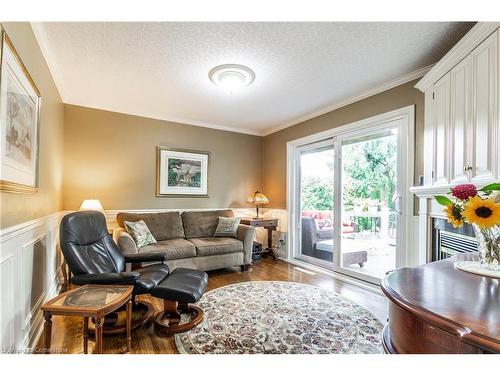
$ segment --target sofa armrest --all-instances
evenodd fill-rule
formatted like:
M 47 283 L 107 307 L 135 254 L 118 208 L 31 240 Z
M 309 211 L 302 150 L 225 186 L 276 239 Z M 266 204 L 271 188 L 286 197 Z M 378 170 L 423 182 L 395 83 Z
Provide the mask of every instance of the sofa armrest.
M 253 241 L 254 241 L 256 230 L 255 228 L 247 225 L 239 224 L 237 232 L 237 238 L 243 242 L 244 260 L 244 265 L 248 265 L 251 264 L 252 258 Z
M 139 254 L 138 249 L 135 242 L 132 237 L 129 233 L 127 233 L 125 229 L 121 227 L 114 228 L 114 236 L 119 247 L 121 251 L 124 255 L 130 255 Z

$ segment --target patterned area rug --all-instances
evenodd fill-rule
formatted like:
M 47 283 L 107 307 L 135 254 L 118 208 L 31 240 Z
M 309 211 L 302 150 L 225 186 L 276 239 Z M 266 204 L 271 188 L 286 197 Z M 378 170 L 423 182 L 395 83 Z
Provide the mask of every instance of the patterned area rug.
M 291 282 L 282 282 L 265 281 L 239 283 L 216 289 L 206 293 L 197 304 L 205 311 L 205 317 L 202 323 L 190 331 L 174 336 L 179 353 L 200 354 L 240 354 L 263 353 L 277 354 L 314 353 L 382 353 L 381 336 L 383 326 L 370 312 L 336 294 L 311 285 Z

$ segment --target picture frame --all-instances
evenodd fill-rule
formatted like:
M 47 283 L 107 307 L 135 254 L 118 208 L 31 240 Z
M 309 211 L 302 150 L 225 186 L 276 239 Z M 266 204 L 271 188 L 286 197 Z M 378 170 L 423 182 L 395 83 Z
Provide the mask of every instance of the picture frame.
M 40 109 L 41 105 L 41 94 L 17 52 L 12 42 L 3 28 L 0 28 L 1 37 L 0 44 L 0 140 L 1 144 L 0 181 L 0 190 L 11 193 L 30 194 L 38 191 Z
M 157 146 L 157 160 L 156 197 L 208 197 L 209 153 L 203 151 L 179 149 L 173 149 L 161 146 Z

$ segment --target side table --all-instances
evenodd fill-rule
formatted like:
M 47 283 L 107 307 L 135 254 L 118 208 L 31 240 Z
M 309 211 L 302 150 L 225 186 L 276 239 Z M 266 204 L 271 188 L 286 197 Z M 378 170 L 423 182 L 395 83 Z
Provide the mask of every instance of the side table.
M 274 251 L 272 243 L 272 237 L 273 231 L 276 231 L 278 226 L 278 218 L 242 218 L 240 222 L 241 224 L 248 225 L 254 227 L 261 227 L 267 229 L 267 248 L 263 250 L 263 253 L 269 253 L 275 261 L 277 257 Z
M 104 316 L 114 311 L 126 304 L 127 336 L 127 350 L 131 349 L 131 322 L 132 296 L 133 286 L 122 285 L 120 286 L 108 285 L 86 285 L 75 289 L 70 290 L 61 294 L 47 302 L 41 307 L 45 321 L 44 326 L 44 348 L 46 353 L 49 353 L 51 341 L 52 325 L 51 319 L 53 315 L 79 316 L 83 317 L 83 339 L 84 353 L 87 354 L 88 350 L 88 319 L 92 317 L 95 321 L 95 352 L 102 355 L 103 349 L 103 332 Z

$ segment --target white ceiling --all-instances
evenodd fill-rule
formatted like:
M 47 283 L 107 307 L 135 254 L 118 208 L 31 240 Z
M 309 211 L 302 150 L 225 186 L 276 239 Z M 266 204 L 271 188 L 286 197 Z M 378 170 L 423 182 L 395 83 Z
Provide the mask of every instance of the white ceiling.
M 183 123 L 262 135 L 299 122 L 360 94 L 377 88 L 395 80 L 399 83 L 412 78 L 426 67 L 440 59 L 471 27 L 470 23 L 244 23 L 51 23 L 33 24 L 34 31 L 65 103 L 73 104 Z M 233 63 L 246 65 L 255 71 L 256 78 L 253 84 L 241 91 L 231 95 L 212 84 L 208 77 L 208 71 L 216 65 Z

